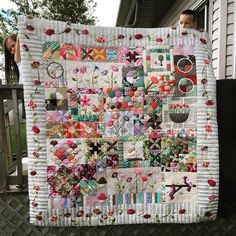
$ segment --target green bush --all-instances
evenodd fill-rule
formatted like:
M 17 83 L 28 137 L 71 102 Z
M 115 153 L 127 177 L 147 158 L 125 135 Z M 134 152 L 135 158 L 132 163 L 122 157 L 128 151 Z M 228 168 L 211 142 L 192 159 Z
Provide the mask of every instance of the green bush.
M 20 123 L 20 135 L 21 141 L 22 153 L 27 151 L 27 147 L 26 132 L 26 123 Z M 13 156 L 16 152 L 16 142 L 15 127 L 13 124 L 11 127 L 10 125 L 10 129 L 11 145 L 11 149 Z

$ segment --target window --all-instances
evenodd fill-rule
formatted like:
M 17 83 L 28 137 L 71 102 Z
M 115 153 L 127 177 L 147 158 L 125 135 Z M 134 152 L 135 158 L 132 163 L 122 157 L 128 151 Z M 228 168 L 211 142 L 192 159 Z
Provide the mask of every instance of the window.
M 196 10 L 197 16 L 197 23 L 196 28 L 199 29 L 205 29 L 203 30 L 208 31 L 209 29 L 209 23 L 208 25 L 209 19 L 209 1 L 204 1 L 200 6 L 196 7 L 195 12 Z

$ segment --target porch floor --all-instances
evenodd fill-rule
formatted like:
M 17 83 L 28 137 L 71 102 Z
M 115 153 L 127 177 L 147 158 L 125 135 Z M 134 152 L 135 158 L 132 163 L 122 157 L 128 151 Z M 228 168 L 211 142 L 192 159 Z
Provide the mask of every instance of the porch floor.
M 231 236 L 236 235 L 236 213 L 227 218 L 220 217 L 214 222 L 204 222 L 196 224 L 154 224 L 132 225 L 106 226 L 100 227 L 64 227 L 60 228 L 52 227 L 35 227 L 29 223 L 29 205 L 28 194 L 24 193 L 13 193 L 15 194 L 4 195 L 0 195 L 0 236 L 9 236 L 7 235 L 16 236 L 43 236 L 41 235 L 50 236 L 78 236 L 82 235 L 91 236 L 129 236 L 133 235 L 138 236 L 156 235 L 165 236 L 181 235 L 182 236 L 195 236 L 199 235 L 204 236 L 208 235 L 215 236 Z M 234 209 L 236 209 L 236 205 L 235 203 Z

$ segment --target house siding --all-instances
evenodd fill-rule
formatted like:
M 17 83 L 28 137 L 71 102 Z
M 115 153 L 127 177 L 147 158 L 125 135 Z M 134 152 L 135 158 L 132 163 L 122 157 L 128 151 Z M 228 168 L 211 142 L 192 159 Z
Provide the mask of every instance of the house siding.
M 236 45 L 234 45 L 235 37 L 234 33 L 235 29 L 235 12 L 234 14 L 235 4 L 236 0 L 210 0 L 212 5 L 211 12 L 209 12 L 211 22 L 209 22 L 211 31 L 209 33 L 212 39 L 212 57 L 214 73 L 217 79 L 232 78 L 234 77 L 233 73 L 234 69 L 234 59 L 235 57 L 234 52 L 234 48 Z M 184 9 L 191 8 L 197 1 L 189 1 L 183 0 L 180 4 L 179 0 L 178 3 L 173 5 L 165 15 L 162 20 L 157 26 L 160 27 L 166 27 L 176 25 L 180 14 Z M 226 23 L 224 20 L 224 7 L 226 7 Z M 224 27 L 220 28 L 221 25 L 226 25 L 226 29 L 224 33 Z M 225 42 L 222 46 L 222 41 Z
M 214 74 L 217 75 L 219 74 L 219 69 L 218 65 L 219 61 L 218 57 L 219 53 L 219 43 L 220 31 L 219 27 L 220 23 L 220 16 L 219 1 L 221 0 L 215 0 L 213 1 L 212 18 L 212 60 L 213 64 Z
M 227 41 L 226 50 L 226 73 L 225 77 L 230 79 L 234 77 L 233 73 L 234 49 L 234 23 L 235 19 L 234 6 L 234 0 L 228 0 L 227 5 L 228 10 L 227 13 L 227 33 L 226 37 L 227 37 L 226 43 Z

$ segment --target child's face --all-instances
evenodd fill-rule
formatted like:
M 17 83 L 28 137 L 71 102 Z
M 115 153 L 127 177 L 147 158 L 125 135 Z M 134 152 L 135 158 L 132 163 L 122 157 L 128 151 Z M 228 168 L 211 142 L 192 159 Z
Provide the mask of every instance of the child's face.
M 180 27 L 183 28 L 195 28 L 195 23 L 194 19 L 192 15 L 182 14 L 180 16 Z
M 6 42 L 6 46 L 9 51 L 14 55 L 15 54 L 15 50 L 16 42 L 9 37 Z

